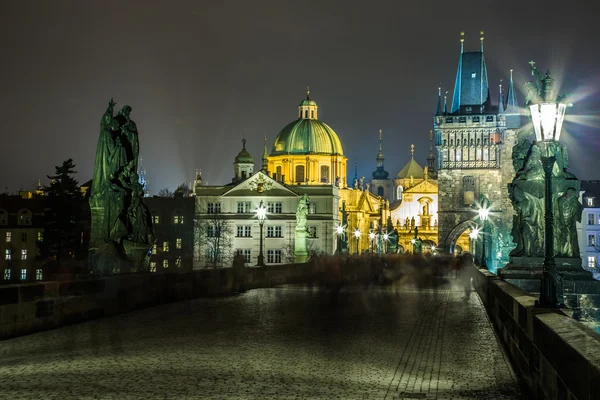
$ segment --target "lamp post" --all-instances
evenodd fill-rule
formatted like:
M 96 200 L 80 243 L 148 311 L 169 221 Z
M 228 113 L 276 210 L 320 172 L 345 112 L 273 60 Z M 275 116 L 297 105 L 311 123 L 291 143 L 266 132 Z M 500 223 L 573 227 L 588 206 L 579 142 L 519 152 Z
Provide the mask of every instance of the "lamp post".
M 356 239 L 357 251 L 357 255 L 361 254 L 360 253 L 359 246 L 359 241 L 361 234 L 360 230 L 358 229 L 357 228 L 354 232 L 355 237 Z
M 536 142 L 539 146 L 542 154 L 541 159 L 545 180 L 545 248 L 540 287 L 540 297 L 538 305 L 542 307 L 553 308 L 557 307 L 562 298 L 562 288 L 557 278 L 556 267 L 554 256 L 554 245 L 552 199 L 552 171 L 556 158 L 552 149 L 556 149 L 560 135 L 567 105 L 554 95 L 553 85 L 554 81 L 548 71 L 541 81 L 542 87 L 539 102 L 530 104 L 529 107 L 536 137 Z
M 342 236 L 344 233 L 344 228 L 342 225 L 338 225 L 336 229 L 337 237 L 337 247 L 336 251 L 339 255 L 342 251 L 341 247 L 342 241 Z
M 384 247 L 385 245 L 384 251 L 386 255 L 387 253 L 387 245 L 389 238 L 388 234 L 386 232 L 383 236 L 384 242 Z
M 266 219 L 266 212 L 267 210 L 264 205 L 263 200 L 261 200 L 259 206 L 256 210 L 256 216 L 259 222 L 260 229 L 259 246 L 259 253 L 257 261 L 257 266 L 265 266 L 264 260 L 263 247 L 263 229 L 264 223 Z
M 373 246 L 375 237 L 375 233 L 370 231 L 369 236 L 371 243 L 371 253 L 373 253 Z
M 477 228 L 473 228 L 469 234 L 469 236 L 471 240 L 471 250 L 472 256 L 474 256 L 475 250 L 475 244 L 477 239 L 479 235 L 479 229 Z
M 485 204 L 481 204 L 480 208 L 478 211 L 479 217 L 482 224 L 482 248 L 481 265 L 480 263 L 481 268 L 487 269 L 487 261 L 486 252 L 485 248 L 486 240 L 485 230 L 486 222 L 489 216 L 489 209 L 485 203 L 486 202 L 482 202 Z

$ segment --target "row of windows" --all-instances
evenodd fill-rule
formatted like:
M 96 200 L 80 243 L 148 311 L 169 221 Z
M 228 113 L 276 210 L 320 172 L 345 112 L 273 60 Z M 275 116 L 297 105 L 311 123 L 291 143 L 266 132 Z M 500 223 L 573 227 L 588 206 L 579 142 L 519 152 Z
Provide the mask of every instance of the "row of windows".
M 182 257 L 177 257 L 175 260 L 175 267 L 179 269 L 182 265 Z M 157 264 L 155 261 L 151 261 L 150 264 L 150 272 L 156 272 Z M 170 260 L 166 259 L 162 261 L 162 268 L 164 269 L 168 269 L 170 264 Z
M 26 211 L 23 211 L 18 220 L 18 225 L 31 225 L 32 223 L 31 215 Z M 0 217 L 0 225 L 8 225 L 8 215 L 4 212 Z
M 163 242 L 162 251 L 165 252 L 169 252 L 169 244 L 168 240 Z M 176 238 L 176 249 L 182 249 L 182 239 L 180 238 Z M 157 254 L 158 246 L 159 245 L 155 243 L 152 248 L 152 254 Z
M 173 224 L 183 224 L 184 222 L 184 216 L 180 215 L 176 215 L 174 216 L 173 217 Z M 159 224 L 160 222 L 160 216 L 156 215 L 154 215 L 153 214 L 152 219 L 153 224 Z
M 282 263 L 282 249 L 268 249 L 267 252 L 267 263 L 272 264 L 277 264 Z M 245 263 L 250 263 L 251 261 L 252 252 L 251 249 L 236 249 L 236 254 L 244 256 Z
M 6 232 L 5 242 L 11 242 L 12 240 L 12 232 Z M 27 242 L 28 235 L 27 232 L 22 232 L 21 235 L 21 241 L 23 242 Z M 40 242 L 43 240 L 43 233 L 41 232 L 37 232 L 37 241 L 41 241 Z
M 595 225 L 600 223 L 600 216 L 596 216 L 598 215 L 595 213 L 588 213 L 588 217 L 587 222 L 588 225 Z
M 459 123 L 466 123 L 467 121 L 467 117 L 446 117 L 445 122 L 448 123 L 458 122 Z M 486 116 L 485 118 L 486 122 L 494 122 L 494 116 Z M 472 122 L 480 122 L 480 118 L 479 116 L 476 116 L 472 117 Z M 472 112 L 472 108 L 470 107 L 466 107 L 466 112 Z
M 252 226 L 248 225 L 238 225 L 236 231 L 236 237 L 243 238 L 248 238 L 252 237 Z M 267 231 L 266 238 L 282 238 L 282 226 L 267 226 Z M 308 229 L 308 238 L 317 238 L 317 226 L 309 226 Z M 211 227 L 208 227 L 207 236 L 210 237 L 218 237 L 216 236 L 210 236 L 212 235 L 216 235 L 216 230 Z
M 12 250 L 10 249 L 6 249 L 5 252 L 5 260 L 9 261 L 13 259 L 12 256 Z M 21 249 L 21 260 L 27 260 L 28 250 L 26 249 Z
M 4 269 L 3 278 L 8 281 L 12 279 L 12 270 L 7 268 L 8 269 Z M 24 280 L 23 281 L 27 280 L 27 269 L 21 269 L 20 272 L 20 280 Z M 37 269 L 36 272 L 36 280 L 42 280 L 43 278 L 43 273 L 41 269 Z

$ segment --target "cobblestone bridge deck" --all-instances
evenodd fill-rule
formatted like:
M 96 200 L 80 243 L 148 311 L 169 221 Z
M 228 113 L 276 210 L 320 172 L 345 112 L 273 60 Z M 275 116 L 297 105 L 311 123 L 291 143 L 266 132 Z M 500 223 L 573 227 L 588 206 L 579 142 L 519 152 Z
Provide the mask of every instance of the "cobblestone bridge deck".
M 13 399 L 292 399 L 517 399 L 522 397 L 512 369 L 505 356 L 476 294 L 465 300 L 462 291 L 447 284 L 437 289 L 416 289 L 395 287 L 345 288 L 338 292 L 306 287 L 289 287 L 253 290 L 235 297 L 203 299 L 157 307 L 0 342 L 0 398 Z

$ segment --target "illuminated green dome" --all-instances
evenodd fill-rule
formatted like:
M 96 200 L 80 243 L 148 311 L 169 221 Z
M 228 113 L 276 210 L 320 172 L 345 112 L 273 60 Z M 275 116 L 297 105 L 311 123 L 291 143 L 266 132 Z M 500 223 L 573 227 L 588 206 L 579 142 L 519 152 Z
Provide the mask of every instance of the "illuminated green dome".
M 343 155 L 343 150 L 339 138 L 333 129 L 323 122 L 315 119 L 306 119 L 302 118 L 292 122 L 282 129 L 275 140 L 270 156 L 289 154 L 302 155 L 315 154 L 338 155 Z

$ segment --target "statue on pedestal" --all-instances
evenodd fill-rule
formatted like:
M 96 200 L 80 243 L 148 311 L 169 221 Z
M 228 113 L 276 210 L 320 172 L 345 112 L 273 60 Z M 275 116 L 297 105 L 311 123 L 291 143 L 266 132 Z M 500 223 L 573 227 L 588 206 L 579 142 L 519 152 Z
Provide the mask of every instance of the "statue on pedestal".
M 126 106 L 114 117 L 114 103 L 112 99 L 101 120 L 100 133 L 95 160 L 90 203 L 92 218 L 89 259 L 88 261 L 90 269 L 105 273 L 117 269 L 122 273 L 148 270 L 148 253 L 155 240 L 150 212 L 143 200 L 143 188 L 139 181 L 137 171 L 139 152 L 139 144 L 137 126 L 130 118 L 131 107 Z
M 299 200 L 297 206 L 296 217 L 295 240 L 295 247 L 294 258 L 296 263 L 306 262 L 308 258 L 307 244 L 306 241 L 308 234 L 306 224 L 310 201 L 308 195 L 304 194 Z

